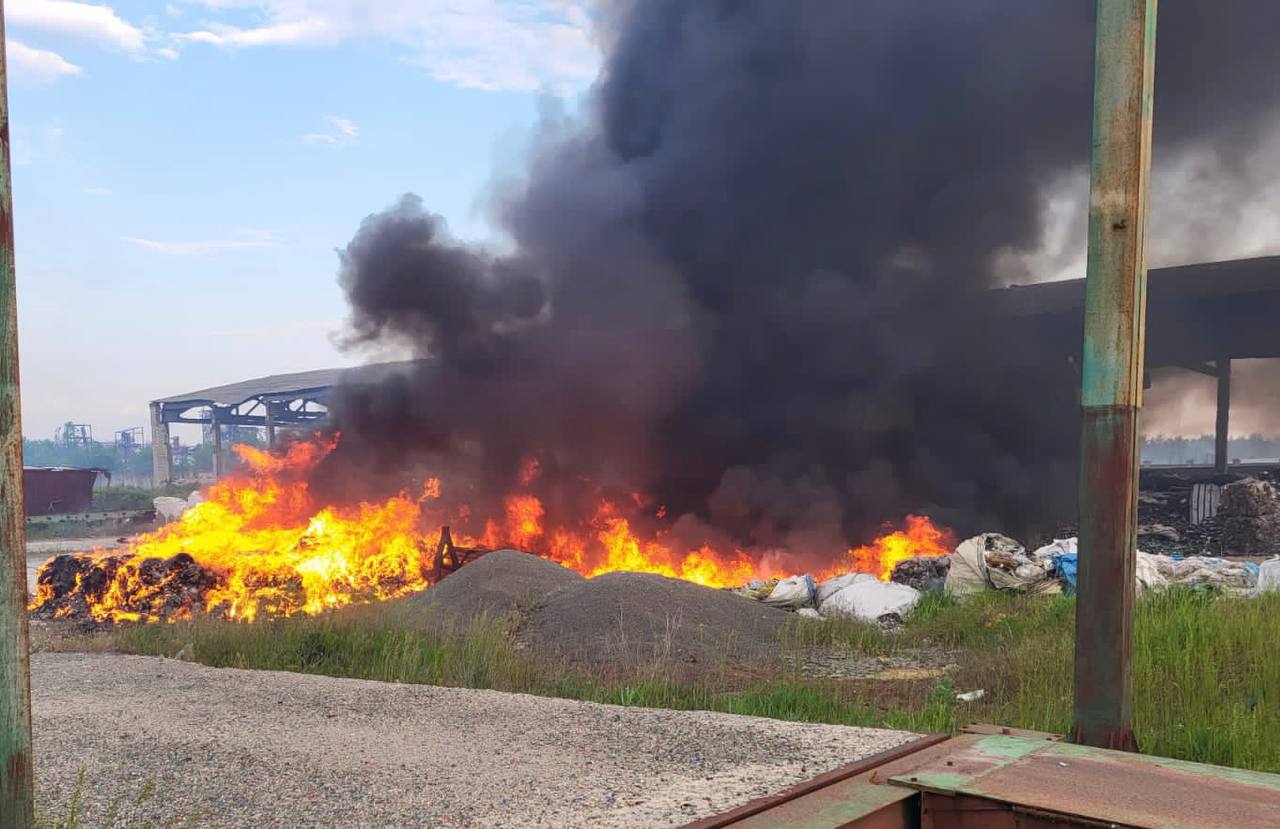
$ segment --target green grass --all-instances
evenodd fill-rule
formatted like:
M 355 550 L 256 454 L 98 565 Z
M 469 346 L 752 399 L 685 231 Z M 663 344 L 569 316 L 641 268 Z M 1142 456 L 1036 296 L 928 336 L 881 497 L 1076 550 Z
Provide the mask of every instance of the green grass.
M 874 656 L 943 650 L 957 667 L 938 681 L 883 682 L 806 679 L 796 668 L 765 677 L 722 665 L 693 680 L 678 680 L 668 665 L 656 663 L 613 677 L 584 674 L 514 647 L 501 620 L 483 619 L 465 627 L 439 628 L 405 616 L 398 606 L 359 609 L 326 617 L 284 620 L 250 625 L 211 621 L 127 627 L 114 633 L 107 645 L 130 652 L 171 656 L 191 642 L 195 660 L 213 666 L 282 670 L 396 682 L 499 689 L 625 705 L 710 710 L 799 721 L 878 726 L 923 731 L 952 731 L 973 720 L 1064 734 L 1070 725 L 1075 602 L 1065 597 L 1028 597 L 989 593 L 963 603 L 933 594 L 924 599 L 902 629 L 891 633 L 858 623 L 798 620 L 785 629 L 779 650 L 797 657 L 814 648 Z M 1141 600 L 1137 612 L 1134 669 L 1136 729 L 1143 751 L 1190 760 L 1280 773 L 1280 593 L 1249 599 L 1173 591 Z M 957 703 L 955 692 L 984 688 L 987 696 L 975 703 Z

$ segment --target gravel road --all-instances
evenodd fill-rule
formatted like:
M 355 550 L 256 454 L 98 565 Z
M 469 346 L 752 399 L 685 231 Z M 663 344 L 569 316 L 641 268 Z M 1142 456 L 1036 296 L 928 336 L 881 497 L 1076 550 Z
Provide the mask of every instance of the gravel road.
M 119 799 L 118 826 L 144 821 L 202 827 L 657 827 L 674 826 L 727 809 L 912 738 L 903 732 L 798 724 L 722 714 L 617 707 L 486 691 L 382 683 L 273 672 L 214 669 L 175 660 L 133 656 L 41 653 L 32 657 L 37 797 L 47 807 L 68 802 L 82 768 L 87 814 L 80 825 L 98 826 L 111 801 Z M 133 802 L 145 788 L 155 792 L 141 804 Z

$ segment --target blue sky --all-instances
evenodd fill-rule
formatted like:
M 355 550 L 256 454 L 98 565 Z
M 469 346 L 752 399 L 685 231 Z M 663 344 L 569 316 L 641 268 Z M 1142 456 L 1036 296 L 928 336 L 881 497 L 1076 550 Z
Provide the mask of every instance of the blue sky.
M 487 237 L 482 197 L 495 168 L 510 167 L 536 119 L 540 98 L 550 93 L 574 100 L 594 77 L 598 62 L 584 0 L 125 0 L 110 6 L 61 0 L 6 0 L 24 428 L 29 437 L 49 437 L 64 420 L 90 423 L 101 440 L 120 428 L 145 425 L 148 399 L 248 377 L 353 363 L 361 356 L 340 354 L 329 338 L 341 325 L 346 308 L 335 282 L 337 249 L 349 240 L 360 220 L 408 191 L 419 193 L 464 238 Z

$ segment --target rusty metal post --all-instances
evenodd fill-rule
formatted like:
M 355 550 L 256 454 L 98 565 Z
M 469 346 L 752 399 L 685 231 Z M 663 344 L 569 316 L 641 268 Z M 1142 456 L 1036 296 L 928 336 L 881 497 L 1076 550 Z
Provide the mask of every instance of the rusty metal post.
M 1227 472 L 1229 460 L 1229 422 L 1231 395 L 1231 358 L 1221 357 L 1216 360 L 1217 378 L 1217 400 L 1215 442 L 1215 471 L 1220 474 Z
M 26 551 L 21 434 L 11 180 L 9 117 L 7 95 L 7 58 L 4 45 L 3 4 L 0 0 L 0 829 L 27 829 L 34 825 L 28 623 L 26 609 Z
M 1094 122 L 1083 362 L 1080 498 L 1080 559 L 1075 661 L 1074 741 L 1099 747 L 1134 750 L 1131 664 L 1134 613 L 1139 443 L 1138 417 L 1142 402 L 1146 301 L 1146 244 L 1156 30 L 1157 0 L 1098 0 Z

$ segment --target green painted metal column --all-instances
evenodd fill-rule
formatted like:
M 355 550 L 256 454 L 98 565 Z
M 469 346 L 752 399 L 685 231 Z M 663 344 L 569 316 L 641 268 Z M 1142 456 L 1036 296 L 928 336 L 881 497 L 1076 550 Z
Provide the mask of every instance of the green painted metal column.
M 1143 387 L 1146 299 L 1146 246 L 1156 34 L 1157 0 L 1098 0 L 1093 141 L 1083 359 L 1079 562 L 1073 741 L 1106 748 L 1136 750 L 1133 722 L 1131 662 L 1134 614 L 1140 411 Z
M 4 47 L 3 0 L 0 0 L 0 829 L 25 829 L 34 825 L 29 666 L 29 640 L 26 607 L 26 548 L 23 489 L 12 205 L 9 119 L 7 95 L 7 58 Z

